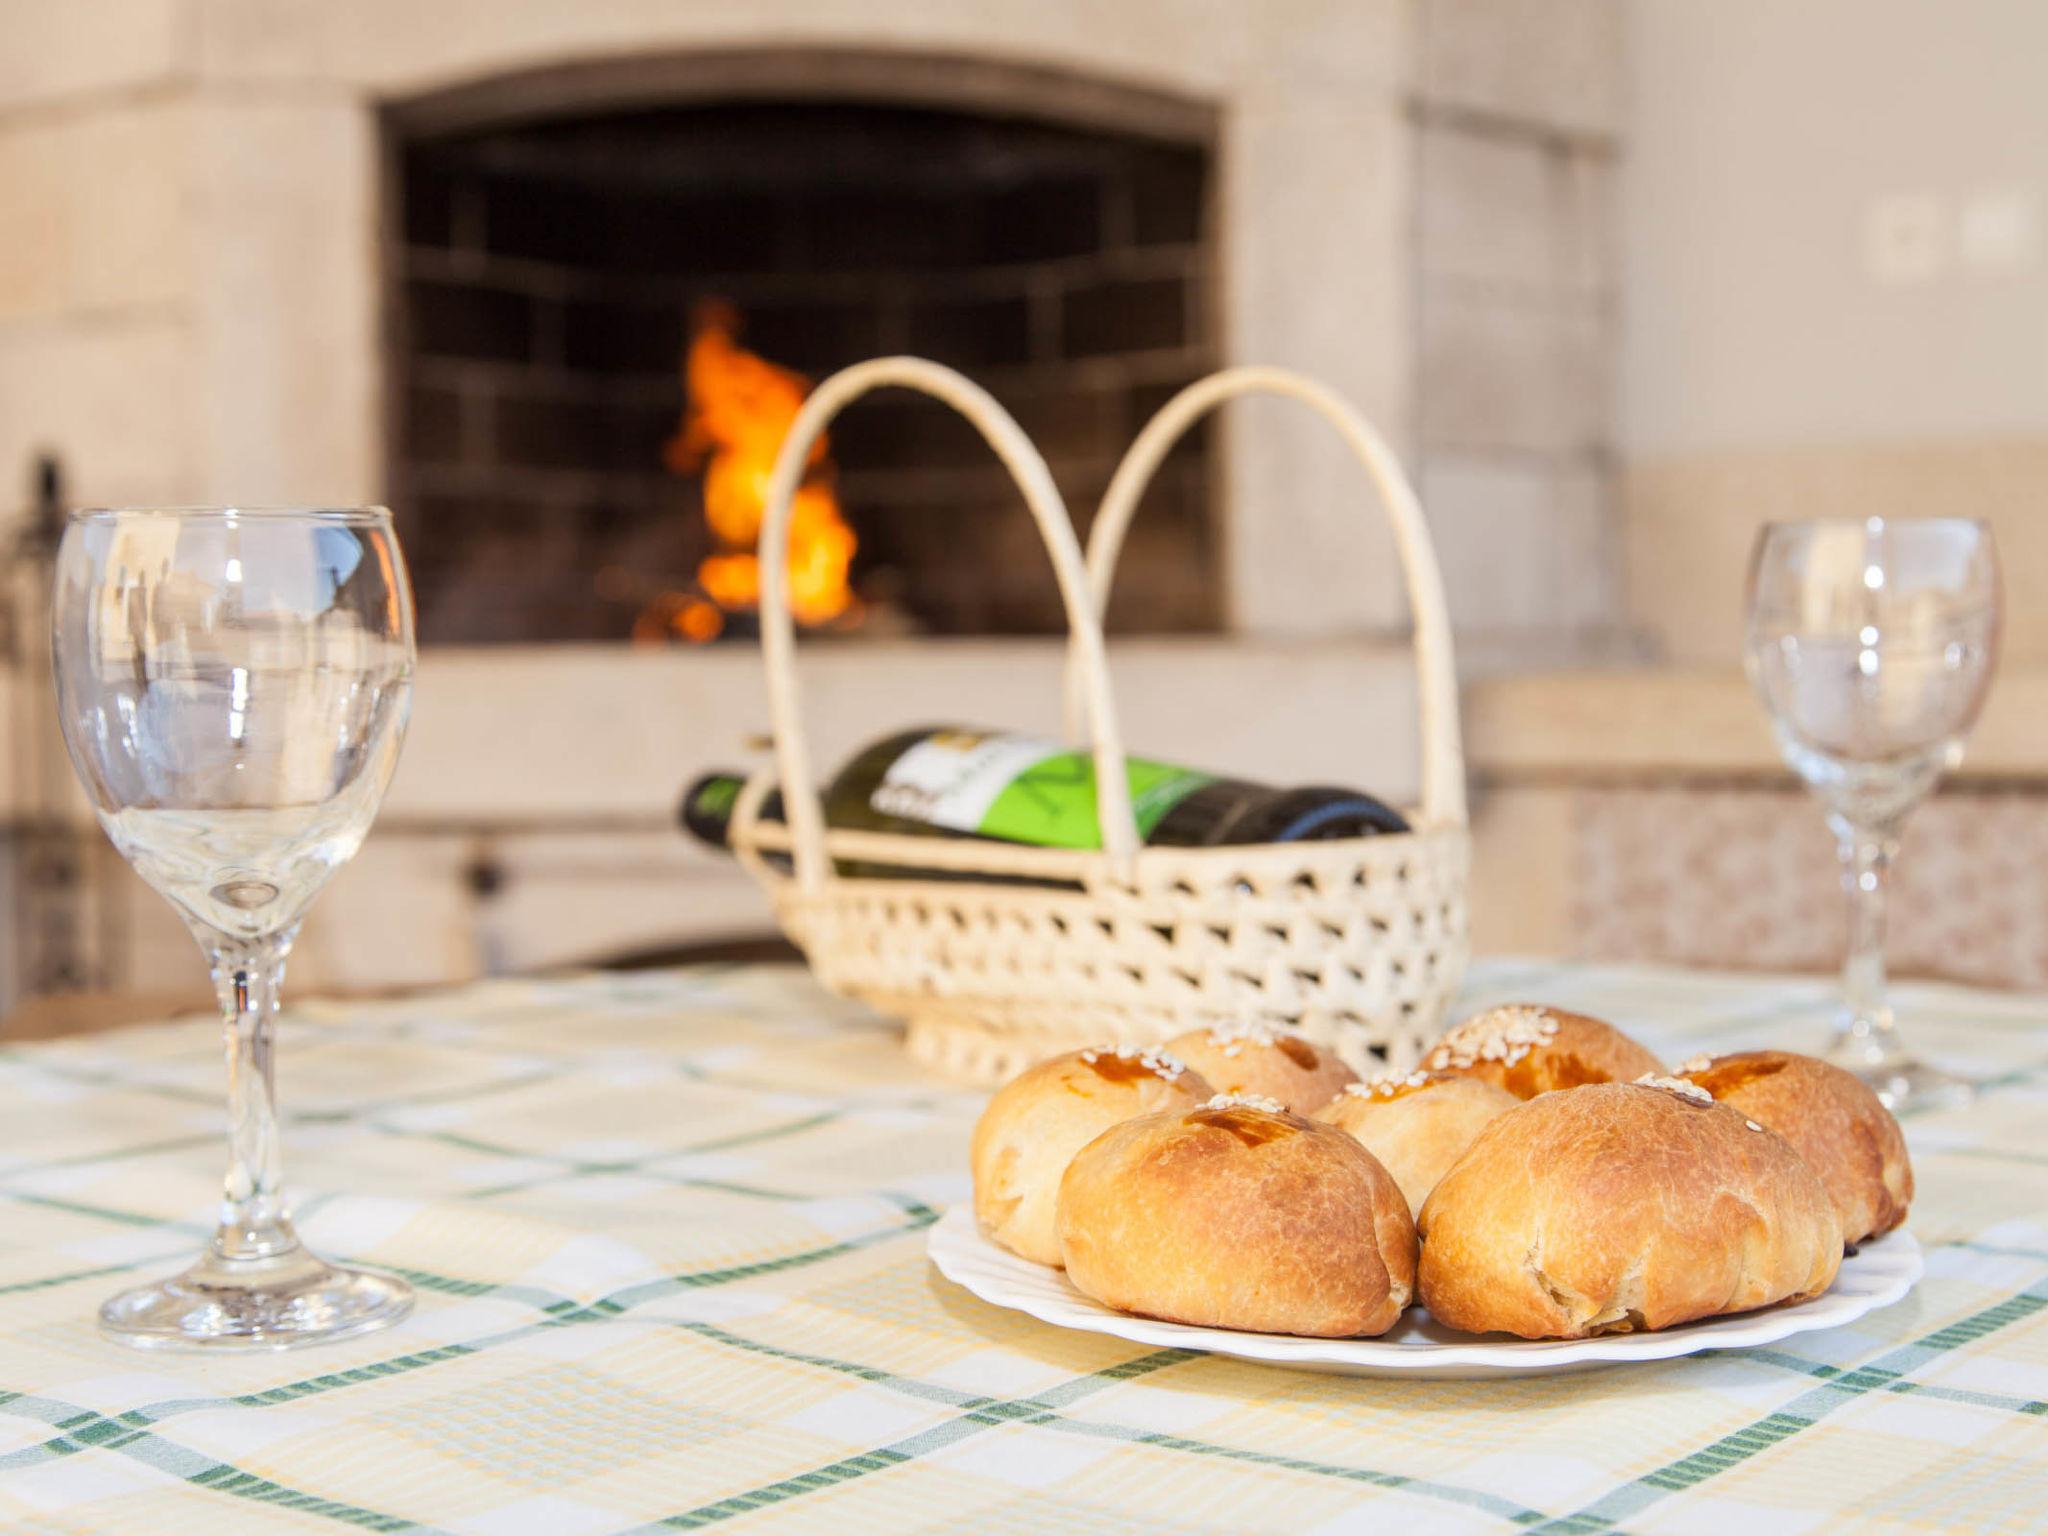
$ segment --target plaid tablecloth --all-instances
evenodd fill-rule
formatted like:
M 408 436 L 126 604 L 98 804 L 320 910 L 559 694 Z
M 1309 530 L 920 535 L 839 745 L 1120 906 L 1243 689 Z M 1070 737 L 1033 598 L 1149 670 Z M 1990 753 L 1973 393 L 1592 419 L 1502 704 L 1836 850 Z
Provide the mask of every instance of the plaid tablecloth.
M 134 1277 L 179 1266 L 208 1229 L 222 1159 L 217 1034 L 202 1021 L 0 1050 L 0 1521 L 9 1532 L 435 1531 L 564 1535 L 671 1529 L 936 1532 L 1570 1531 L 2026 1530 L 2048 1523 L 2048 1004 L 1950 989 L 1901 988 L 1902 1011 L 1928 1053 L 1991 1084 L 1968 1112 L 1910 1118 L 1928 1275 L 1911 1298 L 1848 1328 L 1753 1351 L 1511 1382 L 1392 1382 L 1295 1373 L 1057 1330 L 972 1300 L 927 1267 L 923 1234 L 941 1207 L 967 1196 L 964 1147 L 979 1100 L 918 1074 L 885 1027 L 788 970 L 766 968 L 506 983 L 375 1006 L 302 1005 L 288 1021 L 281 1053 L 289 1170 L 306 1236 L 325 1253 L 401 1270 L 420 1290 L 418 1312 L 399 1329 L 311 1351 L 232 1360 L 135 1353 L 99 1339 L 91 1319 L 100 1299 Z M 1672 1058 L 1706 1047 L 1811 1040 L 1827 1013 L 1824 984 L 1497 963 L 1476 970 L 1470 1001 L 1526 995 L 1622 1021 Z

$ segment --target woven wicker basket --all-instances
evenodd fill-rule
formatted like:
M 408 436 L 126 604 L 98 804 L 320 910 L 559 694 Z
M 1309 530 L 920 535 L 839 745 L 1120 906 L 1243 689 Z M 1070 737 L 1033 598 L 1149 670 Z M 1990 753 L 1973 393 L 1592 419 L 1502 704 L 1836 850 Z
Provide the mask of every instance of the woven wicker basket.
M 812 392 L 780 451 L 761 532 L 762 636 L 777 762 L 750 780 L 735 806 L 731 839 L 740 860 L 771 892 L 781 924 L 827 987 L 908 1021 L 908 1048 L 920 1059 L 966 1081 L 992 1083 L 1049 1054 L 1102 1040 L 1152 1044 L 1200 1023 L 1260 1021 L 1297 1030 L 1364 1068 L 1411 1065 L 1437 1030 L 1466 963 L 1469 850 L 1453 661 L 1440 577 L 1421 511 L 1395 457 L 1357 413 L 1316 383 L 1273 369 L 1224 371 L 1184 390 L 1145 427 L 1118 468 L 1093 529 L 1086 561 L 1043 460 L 1001 405 L 959 373 L 917 358 L 886 358 L 846 368 Z M 1221 401 L 1250 392 L 1294 397 L 1326 417 L 1362 461 L 1390 515 L 1413 609 L 1422 729 L 1422 797 L 1409 834 L 1281 845 L 1188 849 L 1141 847 L 1129 801 L 1122 743 L 1103 654 L 1100 618 L 1125 528 L 1154 470 L 1188 425 Z M 842 407 L 871 388 L 919 389 L 957 408 L 977 427 L 1018 482 L 1051 555 L 1070 623 L 1070 719 L 1093 744 L 1102 848 L 1079 851 L 826 829 L 799 707 L 785 565 L 791 505 L 811 444 Z M 946 873 L 946 879 L 850 879 L 835 874 L 834 859 Z M 762 800 L 781 787 L 788 826 L 758 820 Z M 789 873 L 770 865 L 767 853 L 788 854 Z

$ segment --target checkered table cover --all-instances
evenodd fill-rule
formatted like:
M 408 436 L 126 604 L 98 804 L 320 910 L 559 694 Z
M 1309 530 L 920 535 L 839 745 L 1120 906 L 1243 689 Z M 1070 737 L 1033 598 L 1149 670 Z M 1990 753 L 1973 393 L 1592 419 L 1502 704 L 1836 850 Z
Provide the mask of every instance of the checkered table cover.
M 1928 1274 L 1912 1297 L 1851 1327 L 1765 1349 L 1524 1380 L 1395 1382 L 1292 1372 L 1059 1330 L 981 1303 L 939 1278 L 924 1259 L 924 1229 L 967 1192 L 965 1145 L 980 1099 L 920 1075 L 884 1024 L 819 992 L 800 971 L 766 967 L 497 983 L 372 1006 L 305 1003 L 286 1018 L 281 1053 L 287 1158 L 304 1233 L 324 1253 L 402 1271 L 420 1291 L 416 1315 L 395 1330 L 306 1352 L 219 1359 L 131 1352 L 97 1336 L 93 1310 L 114 1288 L 183 1263 L 208 1230 L 223 1156 L 217 1029 L 201 1020 L 0 1051 L 0 1528 L 18 1533 L 334 1531 L 581 1534 L 686 1529 L 931 1532 L 1567 1531 L 2023 1530 L 2048 1528 L 2048 1004 L 1947 988 L 1900 988 L 1903 1018 L 1928 1054 L 1991 1085 L 1969 1111 L 1909 1118 Z M 1815 1041 L 1831 1004 L 1824 983 L 1497 962 L 1475 966 L 1466 1001 L 1548 1000 L 1618 1020 L 1673 1060 L 1700 1049 Z

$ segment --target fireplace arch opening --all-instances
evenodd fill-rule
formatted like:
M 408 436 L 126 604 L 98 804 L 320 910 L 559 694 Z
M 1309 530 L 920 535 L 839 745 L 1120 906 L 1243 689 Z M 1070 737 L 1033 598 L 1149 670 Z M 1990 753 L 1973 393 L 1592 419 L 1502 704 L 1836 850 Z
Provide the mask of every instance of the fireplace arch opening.
M 445 644 L 625 640 L 680 644 L 751 633 L 744 501 L 806 381 L 878 353 L 915 352 L 961 368 L 991 389 L 1035 438 L 1083 530 L 1123 448 L 1158 404 L 1217 364 L 1213 114 L 1193 102 L 1041 72 L 955 62 L 792 55 L 698 59 L 652 76 L 644 59 L 623 77 L 583 67 L 530 80 L 488 82 L 388 110 L 391 496 L 414 568 L 423 641 Z M 973 430 L 936 403 L 895 392 L 855 403 L 835 425 L 807 492 L 821 498 L 806 573 L 820 594 L 809 615 L 825 635 L 1058 634 L 1064 627 L 1053 580 L 1020 499 Z M 1156 633 L 1213 631 L 1222 618 L 1212 441 L 1195 436 L 1161 473 L 1122 565 L 1111 628 Z

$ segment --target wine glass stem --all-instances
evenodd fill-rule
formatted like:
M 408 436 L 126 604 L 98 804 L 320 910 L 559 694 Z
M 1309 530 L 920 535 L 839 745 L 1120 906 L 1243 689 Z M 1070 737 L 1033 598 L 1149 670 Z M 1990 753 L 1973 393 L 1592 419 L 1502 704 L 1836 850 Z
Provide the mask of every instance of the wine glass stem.
M 1851 1051 L 1875 1065 L 1899 1056 L 1893 1013 L 1887 1001 L 1886 944 L 1886 912 L 1890 866 L 1898 848 L 1897 836 L 1889 830 L 1854 824 L 1841 817 L 1835 819 L 1847 903 L 1848 941 L 1843 973 L 1844 1014 L 1837 1026 L 1836 1050 Z
M 253 940 L 208 931 L 201 934 L 223 1011 L 228 1082 L 230 1159 L 224 1185 L 219 1227 L 213 1240 L 214 1253 L 228 1262 L 261 1262 L 298 1249 L 299 1241 L 284 1210 L 281 1188 L 281 1157 L 276 1110 L 273 1053 L 275 1016 L 287 958 L 296 932 L 296 926 Z

